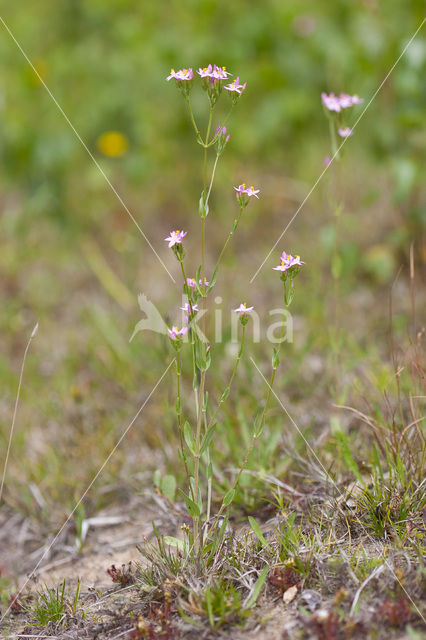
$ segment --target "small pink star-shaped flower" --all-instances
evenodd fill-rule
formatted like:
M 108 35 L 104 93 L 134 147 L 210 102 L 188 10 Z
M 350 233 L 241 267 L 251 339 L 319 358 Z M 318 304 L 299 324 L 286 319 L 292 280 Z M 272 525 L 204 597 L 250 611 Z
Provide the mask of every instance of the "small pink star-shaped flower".
M 240 315 L 244 315 L 245 316 L 249 313 L 254 310 L 254 306 L 248 307 L 247 306 L 245 302 L 243 303 L 241 303 L 238 308 L 234 309 L 234 312 Z
M 169 236 L 167 238 L 163 239 L 168 242 L 168 247 L 171 248 L 175 245 L 177 244 L 181 244 L 183 240 L 183 239 L 187 234 L 187 232 L 178 230 L 174 231 L 171 231 Z
M 175 341 L 176 340 L 180 339 L 187 334 L 188 330 L 188 327 L 184 326 L 179 330 L 177 326 L 172 326 L 172 328 L 168 330 L 169 335 L 170 339 Z

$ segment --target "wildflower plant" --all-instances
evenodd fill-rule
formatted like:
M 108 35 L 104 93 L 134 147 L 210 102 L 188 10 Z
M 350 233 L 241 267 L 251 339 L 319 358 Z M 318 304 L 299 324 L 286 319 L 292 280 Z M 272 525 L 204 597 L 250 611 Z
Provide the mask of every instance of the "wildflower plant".
M 226 126 L 227 120 L 246 88 L 246 83 L 241 83 L 239 77 L 231 80 L 232 74 L 224 67 L 210 64 L 194 73 L 192 69 L 172 70 L 166 80 L 175 83 L 186 103 L 196 140 L 202 149 L 202 187 L 198 202 L 201 231 L 200 263 L 195 275 L 188 275 L 185 264 L 185 240 L 188 232 L 174 229 L 165 239 L 180 265 L 182 288 L 186 301 L 180 308 L 184 313 L 184 323 L 182 327 L 173 326 L 168 329 L 168 336 L 175 355 L 176 382 L 177 388 L 176 412 L 180 443 L 180 455 L 186 472 L 187 490 L 181 492 L 192 521 L 192 529 L 184 525 L 185 542 L 167 536 L 167 542 L 199 561 L 210 556 L 218 546 L 209 535 L 212 530 L 224 536 L 230 506 L 233 501 L 240 477 L 247 464 L 256 441 L 262 434 L 279 358 L 279 352 L 285 329 L 283 322 L 281 339 L 275 348 L 272 359 L 272 373 L 264 405 L 254 420 L 251 442 L 244 459 L 231 487 L 223 497 L 218 511 L 212 518 L 212 498 L 213 470 L 211 446 L 214 438 L 219 410 L 229 397 L 243 352 L 246 326 L 255 307 L 242 303 L 232 311 L 239 317 L 241 327 L 238 353 L 228 383 L 214 406 L 208 396 L 206 379 L 211 363 L 211 345 L 206 333 L 205 315 L 207 298 L 215 285 L 222 260 L 231 239 L 237 229 L 244 211 L 251 201 L 259 199 L 260 189 L 242 184 L 233 187 L 237 209 L 234 220 L 210 277 L 206 276 L 206 232 L 207 218 L 210 212 L 210 201 L 217 165 L 230 140 L 230 134 Z M 300 257 L 282 253 L 280 264 L 276 269 L 281 275 L 284 303 L 287 308 L 294 296 L 294 280 L 303 264 Z M 208 114 L 206 130 L 203 134 L 195 119 L 191 103 L 191 93 L 196 83 L 200 84 L 207 97 Z M 192 418 L 182 395 L 182 356 L 191 358 L 195 410 Z M 216 104 L 222 96 L 229 101 L 229 112 L 226 118 L 214 128 L 213 121 Z
M 341 154 L 340 147 L 345 140 L 353 135 L 353 129 L 347 125 L 346 116 L 350 108 L 363 103 L 363 99 L 356 95 L 350 95 L 344 92 L 337 95 L 333 93 L 328 94 L 324 92 L 320 95 L 325 114 L 328 120 L 331 146 L 331 156 L 326 156 L 324 163 L 327 168 L 334 160 L 337 164 L 331 168 L 333 175 L 333 186 L 330 190 L 329 195 L 331 205 L 333 212 L 333 247 L 331 263 L 331 269 L 334 285 L 333 289 L 334 325 L 331 337 L 334 370 L 336 374 L 336 378 L 340 378 L 338 356 L 341 339 L 339 323 L 339 298 L 342 263 L 341 253 L 339 245 L 340 220 L 344 207 L 341 191 L 340 166 Z

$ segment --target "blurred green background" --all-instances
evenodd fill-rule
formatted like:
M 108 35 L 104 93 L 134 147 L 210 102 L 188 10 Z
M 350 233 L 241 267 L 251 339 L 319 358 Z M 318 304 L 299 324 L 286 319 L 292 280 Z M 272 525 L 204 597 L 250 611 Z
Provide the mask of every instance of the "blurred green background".
M 245 299 L 266 310 L 280 304 L 275 275 L 270 268 L 283 248 L 302 254 L 307 263 L 295 304 L 298 332 L 293 356 L 298 377 L 306 351 L 326 349 L 330 276 L 329 255 L 333 240 L 328 174 L 321 182 L 252 286 L 248 282 L 320 174 L 331 144 L 319 94 L 323 91 L 358 93 L 368 103 L 424 17 L 422 0 L 314 0 L 213 1 L 189 0 L 132 2 L 121 0 L 22 0 L 18 3 L 2 3 L 0 14 L 88 148 L 173 274 L 178 271 L 163 239 L 172 228 L 188 228 L 188 259 L 194 270 L 198 262 L 199 221 L 196 209 L 201 186 L 200 156 L 180 93 L 165 79 L 171 68 L 224 65 L 248 86 L 229 123 L 231 141 L 220 164 L 208 224 L 208 256 L 212 265 L 232 222 L 235 208 L 232 186 L 243 181 L 261 188 L 261 201 L 250 206 L 226 262 L 227 273 L 216 289 L 231 306 Z M 138 317 L 137 294 L 142 290 L 171 317 L 180 299 L 169 278 L 5 28 L 0 23 L 0 134 L 1 174 L 0 287 L 2 300 L 0 354 L 2 445 L 7 441 L 19 366 L 26 339 L 37 319 L 41 327 L 27 369 L 11 471 L 21 490 L 10 489 L 10 503 L 33 502 L 26 488 L 31 478 L 56 499 L 66 484 L 71 501 L 101 462 L 141 400 L 152 387 L 170 354 L 163 338 L 144 338 L 127 344 Z M 342 314 L 353 337 L 349 370 L 386 352 L 387 295 L 400 266 L 406 283 L 409 246 L 413 241 L 417 266 L 426 258 L 421 246 L 423 194 L 426 45 L 422 29 L 346 143 L 342 163 L 345 211 L 342 233 L 343 283 Z M 164 423 L 164 406 L 155 404 L 148 409 L 143 438 L 156 446 Z M 132 448 L 143 436 L 129 433 L 129 448 L 115 459 L 106 474 L 121 473 L 132 465 Z M 396 302 L 396 327 L 406 330 L 409 304 L 406 288 Z M 205 120 L 205 95 L 194 89 L 194 108 L 202 127 Z M 313 373 L 306 377 L 308 395 L 318 387 L 318 381 Z M 363 109 L 359 107 L 347 116 L 351 126 Z M 78 465 L 90 450 L 90 466 Z M 57 468 L 61 481 L 45 472 Z

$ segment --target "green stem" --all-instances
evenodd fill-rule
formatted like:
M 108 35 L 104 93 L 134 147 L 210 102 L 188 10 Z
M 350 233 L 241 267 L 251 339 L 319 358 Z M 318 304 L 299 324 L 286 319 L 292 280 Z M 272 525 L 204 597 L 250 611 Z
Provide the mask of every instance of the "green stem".
M 176 354 L 176 364 L 177 384 L 177 388 L 178 428 L 179 433 L 180 445 L 186 473 L 188 483 L 192 490 L 189 471 L 187 463 L 186 455 L 184 445 L 183 432 L 182 409 L 181 382 L 180 384 L 181 372 L 181 365 L 180 354 L 178 351 Z
M 247 465 L 257 439 L 262 430 L 266 412 L 269 405 L 270 398 L 275 378 L 276 371 L 278 364 L 272 366 L 273 367 L 269 384 L 266 398 L 260 421 L 259 426 L 255 425 L 251 442 L 243 462 L 236 477 L 235 478 L 231 490 L 235 490 L 239 482 L 241 476 Z M 279 339 L 276 355 L 278 356 L 284 335 L 285 329 L 285 324 L 283 321 L 283 324 Z M 223 503 L 216 517 L 216 522 L 222 514 L 225 508 Z M 286 300 L 285 285 L 284 287 L 284 300 Z M 284 306 L 287 306 L 286 301 Z
M 193 381 L 193 385 L 195 400 L 196 415 L 198 415 L 198 393 L 196 385 L 195 387 L 195 382 L 197 379 L 196 366 L 195 347 L 194 332 L 191 326 L 189 326 L 189 333 L 191 341 L 192 357 Z M 183 263 L 181 260 L 180 262 L 183 279 L 184 287 L 187 286 L 187 279 Z M 188 295 L 188 302 L 190 306 L 191 316 L 193 315 L 192 303 Z
M 235 105 L 233 103 L 230 109 L 221 126 L 222 129 L 226 124 L 229 118 L 232 113 L 233 109 Z M 207 147 L 208 148 L 213 145 L 214 145 L 217 139 L 216 136 L 213 136 L 212 140 L 206 145 Z
M 205 383 L 205 369 L 201 373 L 198 403 L 198 412 L 196 430 L 195 450 L 194 461 L 194 493 L 195 495 L 194 500 L 198 505 L 199 477 L 200 449 L 202 414 Z M 193 518 L 193 533 L 195 549 L 197 551 L 199 547 L 198 533 L 199 531 L 199 516 Z
M 335 124 L 334 120 L 332 116 L 329 116 L 329 127 L 332 149 L 332 157 L 334 157 L 334 155 L 336 160 L 340 159 L 339 158 L 338 151 L 338 147 L 336 135 L 336 131 Z
M 211 193 L 213 183 L 215 175 L 215 173 L 219 157 L 218 153 L 216 156 L 216 158 L 214 164 L 211 178 L 208 192 L 205 203 L 206 202 L 207 204 Z
M 194 471 L 194 486 L 195 502 L 198 503 L 200 450 L 201 428 L 203 413 L 203 406 L 206 372 L 204 368 L 201 372 L 198 399 L 198 407 L 195 440 Z M 212 122 L 213 108 L 210 106 L 209 116 L 204 147 L 203 176 L 203 197 L 205 196 L 207 187 L 207 150 Z M 201 273 L 202 279 L 201 288 L 204 294 L 205 286 L 205 216 L 201 220 Z M 197 552 L 199 548 L 199 516 L 193 518 L 193 534 L 195 550 Z M 203 360 L 206 361 L 206 346 L 203 340 Z M 202 327 L 203 335 L 205 332 L 205 314 L 203 314 L 202 323 Z M 202 304 L 203 312 L 205 309 L 205 294 L 202 297 Z
M 240 210 L 238 215 L 234 222 L 230 232 L 220 253 L 215 266 L 213 273 L 215 273 L 219 267 L 224 254 L 230 241 L 236 230 L 240 221 L 244 208 L 240 206 Z
M 211 418 L 209 423 L 206 427 L 206 431 L 212 426 L 221 406 L 226 400 L 227 396 L 224 396 L 225 391 L 228 389 L 230 390 L 237 371 L 240 360 L 243 352 L 245 335 L 245 325 L 243 325 L 242 337 L 240 347 L 237 358 L 235 362 L 231 376 L 228 384 L 220 399 L 217 407 Z M 209 479 L 208 484 L 208 494 L 207 509 L 206 522 L 208 522 L 210 518 L 211 504 L 211 489 L 212 481 L 213 480 Z M 210 453 L 208 448 L 207 453 L 208 458 L 207 463 L 209 466 L 210 458 Z M 204 538 L 204 543 L 207 536 L 208 531 L 206 527 Z
M 191 121 L 194 128 L 194 130 L 196 134 L 197 140 L 204 146 L 199 130 L 195 121 L 189 96 L 186 96 L 186 100 L 188 107 L 189 112 Z
M 241 341 L 239 352 L 237 356 L 229 382 L 224 392 L 225 394 L 226 389 L 230 389 L 232 385 L 234 379 L 240 362 L 243 351 L 245 338 L 245 324 L 243 327 Z M 223 393 L 217 407 L 211 418 L 209 422 L 208 427 L 209 428 L 211 427 L 221 406 L 225 402 L 226 398 Z

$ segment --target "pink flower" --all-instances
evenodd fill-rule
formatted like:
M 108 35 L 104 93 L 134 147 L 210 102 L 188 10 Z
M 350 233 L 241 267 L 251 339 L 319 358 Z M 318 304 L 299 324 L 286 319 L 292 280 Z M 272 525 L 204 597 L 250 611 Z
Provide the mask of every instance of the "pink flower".
M 290 254 L 286 254 L 284 250 L 280 259 L 280 265 L 272 269 L 283 272 L 284 272 L 295 266 L 301 266 L 306 263 L 301 261 L 300 256 L 296 255 L 295 257 Z
M 255 190 L 253 186 L 251 186 L 247 188 L 245 192 L 249 197 L 254 196 L 258 199 L 259 199 L 258 195 L 257 195 L 260 191 L 259 189 Z
M 248 307 L 247 307 L 245 302 L 243 303 L 241 303 L 239 307 L 236 309 L 234 309 L 234 312 L 240 315 L 247 316 L 247 314 L 254 310 L 254 306 Z
M 177 340 L 181 339 L 186 335 L 188 331 L 188 327 L 184 326 L 179 330 L 177 326 L 172 326 L 172 328 L 168 330 L 169 335 L 170 339 L 174 341 Z
M 173 78 L 177 81 L 188 81 L 192 80 L 194 76 L 192 68 L 185 69 L 179 70 L 177 72 L 172 68 L 170 72 L 170 75 L 166 78 L 167 82 Z
M 239 187 L 234 187 L 234 189 L 237 193 L 237 197 L 241 196 L 245 194 L 249 197 L 254 196 L 258 199 L 260 198 L 257 194 L 261 191 L 258 189 L 256 190 L 253 186 L 247 187 L 245 183 L 244 183 L 237 186 Z
M 224 88 L 225 89 L 230 92 L 235 92 L 239 94 L 242 94 L 246 87 L 247 83 L 241 84 L 239 84 L 239 77 L 237 77 L 233 82 L 228 85 L 225 85 Z
M 352 129 L 348 127 L 343 127 L 345 128 L 340 128 L 338 129 L 338 133 L 342 138 L 346 138 L 352 136 L 354 132 L 353 131 Z
M 208 66 L 203 68 L 199 68 L 197 72 L 201 78 L 210 78 L 212 86 L 214 84 L 218 81 L 227 79 L 231 72 L 226 71 L 226 67 L 218 67 L 217 65 L 213 65 L 209 64 Z
M 349 94 L 344 93 L 340 93 L 339 98 L 341 108 L 347 108 L 355 105 L 356 104 L 360 104 L 364 101 L 357 95 L 350 96 Z
M 211 77 L 213 72 L 213 69 L 211 64 L 209 64 L 208 67 L 203 68 L 199 68 L 197 72 L 200 76 L 202 78 L 207 77 Z
M 196 304 L 191 304 L 190 306 L 189 302 L 185 302 L 184 306 L 179 308 L 184 311 L 186 312 L 184 313 L 190 314 L 191 312 L 198 312 L 199 310 L 198 305 Z
M 354 106 L 355 104 L 359 104 L 364 101 L 357 95 L 350 96 L 350 95 L 345 93 L 341 93 L 337 97 L 333 92 L 327 95 L 324 91 L 321 95 L 321 99 L 323 104 L 328 110 L 338 112 L 342 109 Z
M 196 280 L 193 278 L 187 278 L 186 281 L 187 286 L 188 286 L 193 289 L 196 289 L 197 287 Z M 204 286 L 206 286 L 206 287 L 210 284 L 209 281 L 208 282 L 206 278 L 204 278 Z M 201 287 L 202 283 L 202 279 L 199 279 L 199 284 Z M 194 310 L 194 306 L 193 304 L 193 308 Z
M 328 95 L 324 92 L 322 92 L 321 97 L 322 102 L 325 107 L 329 110 L 331 111 L 340 112 L 341 108 L 341 106 L 339 98 L 333 93 L 331 93 Z
M 227 134 L 227 131 L 226 126 L 222 127 L 218 126 L 215 133 L 215 138 L 219 137 L 219 136 L 225 139 L 225 142 L 228 142 L 230 138 L 230 134 Z
M 215 65 L 214 64 L 213 70 L 212 77 L 219 80 L 226 79 L 231 75 L 230 72 L 226 71 L 226 67 L 219 67 Z
M 324 159 L 324 166 L 326 167 L 330 165 L 331 161 L 331 160 L 329 156 L 326 156 Z
M 180 244 L 182 243 L 183 239 L 187 234 L 187 233 L 188 232 L 176 230 L 178 231 L 171 231 L 169 236 L 167 238 L 163 239 L 168 242 L 168 247 L 171 248 L 175 245 Z

